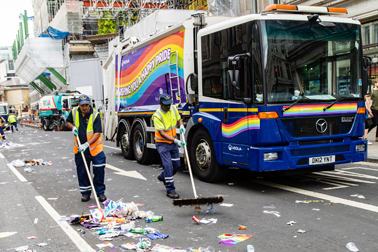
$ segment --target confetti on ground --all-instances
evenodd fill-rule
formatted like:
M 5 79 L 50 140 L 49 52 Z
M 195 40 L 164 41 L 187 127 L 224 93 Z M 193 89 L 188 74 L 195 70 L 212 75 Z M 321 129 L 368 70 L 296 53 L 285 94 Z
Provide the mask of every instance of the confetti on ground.
M 233 246 L 252 237 L 251 235 L 237 234 L 223 234 L 217 237 L 220 238 L 221 238 L 221 242 L 218 244 L 229 246 Z

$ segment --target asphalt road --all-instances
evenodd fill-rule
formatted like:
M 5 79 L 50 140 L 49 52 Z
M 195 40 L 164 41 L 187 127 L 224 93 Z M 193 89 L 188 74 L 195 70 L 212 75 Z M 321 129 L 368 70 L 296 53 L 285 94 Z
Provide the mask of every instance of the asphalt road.
M 362 251 L 377 251 L 378 243 L 376 238 L 378 215 L 378 198 L 377 194 L 378 164 L 362 163 L 337 166 L 335 171 L 288 177 L 260 178 L 246 171 L 233 168 L 225 181 L 213 184 L 205 183 L 195 179 L 197 193 L 205 197 L 223 195 L 228 206 L 216 205 L 214 214 L 196 214 L 193 207 L 175 207 L 166 195 L 164 185 L 156 179 L 161 170 L 159 167 L 138 165 L 135 161 L 126 160 L 112 142 L 105 142 L 104 151 L 107 157 L 106 182 L 106 196 L 115 201 L 132 202 L 144 204 L 138 209 L 165 216 L 163 221 L 148 224 L 149 227 L 160 229 L 161 233 L 169 235 L 168 239 L 152 241 L 152 247 L 158 244 L 185 249 L 189 247 L 195 248 L 211 246 L 217 251 L 246 251 L 247 244 L 253 244 L 256 252 L 317 251 L 348 251 L 345 244 L 352 242 Z M 64 221 L 59 221 L 60 217 L 90 212 L 87 206 L 97 205 L 94 199 L 82 204 L 76 174 L 73 150 L 73 135 L 69 132 L 48 132 L 20 126 L 20 131 L 13 133 L 6 133 L 8 141 L 18 145 L 12 149 L 0 149 L 0 163 L 1 215 L 0 222 L 0 232 L 17 232 L 16 234 L 0 239 L 0 251 L 14 251 L 14 248 L 27 245 L 29 249 L 40 251 L 100 251 L 95 245 L 103 243 L 94 232 L 79 225 L 69 225 Z M 177 194 L 185 198 L 192 198 L 193 194 L 188 172 L 183 169 L 174 176 Z M 51 166 L 35 166 L 33 172 L 25 172 L 23 168 L 12 168 L 8 163 L 18 159 L 41 159 L 52 162 Z M 224 234 L 246 234 L 252 237 L 233 246 L 218 244 L 221 240 L 218 236 Z M 114 249 L 107 248 L 102 251 L 124 251 L 119 245 L 129 242 L 135 243 L 139 241 L 125 236 L 119 236 L 110 241 L 118 248 Z M 215 224 L 196 224 L 191 218 L 195 215 L 200 219 L 217 219 Z M 138 220 L 136 227 L 146 227 L 145 220 Z M 323 202 L 297 203 L 295 202 L 320 200 Z M 44 242 L 48 243 L 43 248 L 36 245 Z M 246 226 L 246 230 L 239 230 L 239 226 Z M 287 225 L 291 221 L 297 222 L 292 225 Z M 77 230 L 84 230 L 85 234 Z M 297 232 L 304 229 L 304 233 Z M 33 236 L 37 238 L 27 239 Z

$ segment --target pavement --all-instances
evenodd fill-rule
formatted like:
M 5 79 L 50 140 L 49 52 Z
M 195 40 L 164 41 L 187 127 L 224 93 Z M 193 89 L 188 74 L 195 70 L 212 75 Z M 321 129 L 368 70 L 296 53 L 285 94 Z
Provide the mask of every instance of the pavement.
M 376 136 L 375 138 L 376 133 L 376 129 L 374 129 L 368 134 L 367 139 L 373 144 L 368 145 L 368 157 L 367 161 L 376 162 L 378 162 L 378 141 L 376 141 Z

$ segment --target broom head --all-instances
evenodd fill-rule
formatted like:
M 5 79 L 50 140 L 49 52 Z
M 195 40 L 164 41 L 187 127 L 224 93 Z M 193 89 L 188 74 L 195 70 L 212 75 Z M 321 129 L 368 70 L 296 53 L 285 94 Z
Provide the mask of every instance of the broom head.
M 188 198 L 174 199 L 173 201 L 173 205 L 176 206 L 187 206 L 198 205 L 215 204 L 222 203 L 224 199 L 222 196 L 218 196 L 214 197 L 206 197 L 192 198 Z

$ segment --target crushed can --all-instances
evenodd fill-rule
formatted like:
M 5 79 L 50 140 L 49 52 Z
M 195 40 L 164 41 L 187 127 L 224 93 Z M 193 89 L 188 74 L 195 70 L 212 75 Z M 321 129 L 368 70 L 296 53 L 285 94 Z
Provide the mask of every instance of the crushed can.
M 194 220 L 198 225 L 200 221 L 200 219 L 198 217 L 194 216 L 192 218 L 193 222 Z

